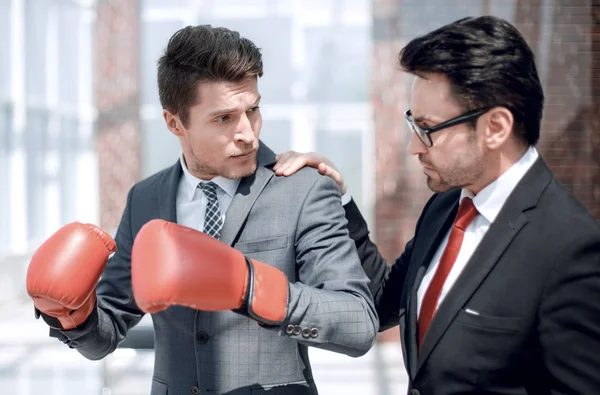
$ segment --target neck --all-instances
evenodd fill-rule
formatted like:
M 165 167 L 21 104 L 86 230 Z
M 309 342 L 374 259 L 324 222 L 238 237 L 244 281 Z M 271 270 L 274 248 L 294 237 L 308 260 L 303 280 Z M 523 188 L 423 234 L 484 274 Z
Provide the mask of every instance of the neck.
M 217 174 L 208 174 L 207 172 L 199 171 L 200 170 L 193 167 L 195 166 L 190 166 L 190 162 L 192 162 L 188 160 L 188 155 L 185 149 L 183 151 L 183 161 L 185 166 L 191 175 L 203 181 L 209 181 L 213 179 L 213 178 L 217 176 Z
M 528 145 L 521 143 L 513 142 L 512 144 L 508 143 L 499 150 L 495 151 L 491 151 L 485 159 L 485 168 L 481 178 L 474 184 L 467 187 L 470 192 L 476 195 L 483 189 L 495 181 L 507 171 L 516 163 L 521 159 L 528 149 Z

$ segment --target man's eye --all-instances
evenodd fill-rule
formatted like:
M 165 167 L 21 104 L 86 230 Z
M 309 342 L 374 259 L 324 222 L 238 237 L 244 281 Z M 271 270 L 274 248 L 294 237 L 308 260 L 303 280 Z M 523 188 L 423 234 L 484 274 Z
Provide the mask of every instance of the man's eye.
M 259 110 L 260 107 L 259 106 L 255 106 L 248 110 L 248 112 L 257 112 L 255 111 Z
M 217 123 L 221 123 L 225 122 L 230 118 L 229 115 L 225 115 L 223 116 L 215 119 L 216 124 Z

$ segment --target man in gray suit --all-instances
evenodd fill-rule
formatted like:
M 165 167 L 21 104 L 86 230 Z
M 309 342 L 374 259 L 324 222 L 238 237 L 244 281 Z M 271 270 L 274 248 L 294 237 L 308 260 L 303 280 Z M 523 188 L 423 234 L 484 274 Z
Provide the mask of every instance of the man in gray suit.
M 368 288 L 368 280 L 361 267 L 353 241 L 349 238 L 339 190 L 332 180 L 307 167 L 291 177 L 274 176 L 275 154 L 258 140 L 261 126 L 257 80 L 263 73 L 260 51 L 252 42 L 227 29 L 196 25 L 174 33 L 158 66 L 158 87 L 167 128 L 181 141 L 182 154 L 176 164 L 132 186 L 115 240 L 95 226 L 73 223 L 59 230 L 36 251 L 28 269 L 27 286 L 37 312 L 51 327 L 50 334 L 94 361 L 111 353 L 146 312 L 152 312 L 155 335 L 155 363 L 151 395 L 226 394 L 317 394 L 306 347 L 313 346 L 353 356 L 363 355 L 374 343 L 379 324 Z M 230 284 L 238 277 L 243 279 L 243 288 Z M 231 295 L 240 292 L 239 300 Z

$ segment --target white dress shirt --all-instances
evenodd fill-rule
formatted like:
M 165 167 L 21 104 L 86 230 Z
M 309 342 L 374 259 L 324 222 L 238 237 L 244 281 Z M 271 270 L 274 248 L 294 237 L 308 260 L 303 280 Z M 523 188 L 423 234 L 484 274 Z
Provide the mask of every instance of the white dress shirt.
M 496 218 L 509 196 L 517 185 L 539 156 L 537 151 L 534 147 L 530 147 L 519 161 L 512 166 L 496 180 L 484 188 L 475 196 L 466 189 L 462 189 L 460 199 L 467 197 L 473 198 L 473 202 L 479 213 L 465 230 L 464 238 L 457 258 L 443 286 L 436 309 L 452 287 L 467 264 L 470 258 L 492 223 Z M 419 314 L 421 305 L 426 291 L 440 262 L 442 254 L 447 244 L 451 229 L 450 228 L 439 246 L 418 289 L 417 314 Z M 473 266 L 478 264 L 474 261 Z
M 177 223 L 200 231 L 204 230 L 204 218 L 208 200 L 206 196 L 198 186 L 201 182 L 206 182 L 211 181 L 218 185 L 217 192 L 217 196 L 222 221 L 225 222 L 226 213 L 236 191 L 240 181 L 239 179 L 230 179 L 220 176 L 216 177 L 211 180 L 202 180 L 192 175 L 187 168 L 183 155 L 180 156 L 180 162 L 184 176 L 180 178 L 176 199 L 176 207 Z

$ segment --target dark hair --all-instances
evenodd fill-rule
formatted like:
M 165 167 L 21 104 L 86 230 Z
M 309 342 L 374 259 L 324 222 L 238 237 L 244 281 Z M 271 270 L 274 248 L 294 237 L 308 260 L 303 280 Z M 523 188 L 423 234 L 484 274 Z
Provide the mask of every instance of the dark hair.
M 533 52 L 517 29 L 505 20 L 490 15 L 475 18 L 471 17 L 461 19 L 411 41 L 402 49 L 399 55 L 400 65 L 404 71 L 417 75 L 422 72 L 430 72 L 443 74 L 449 79 L 453 96 L 465 111 L 483 107 L 503 106 L 511 111 L 515 120 L 514 131 L 530 145 L 535 145 L 539 138 L 544 96 L 535 64 Z
M 189 115 L 189 108 L 197 102 L 197 85 L 203 81 L 216 81 L 237 82 L 250 77 L 261 77 L 263 73 L 262 55 L 254 43 L 248 39 L 241 37 L 239 33 L 222 27 L 213 27 L 208 24 L 198 26 L 188 26 L 176 32 L 171 38 L 163 55 L 158 62 L 158 88 L 160 101 L 163 108 L 179 116 L 183 124 L 187 126 Z

